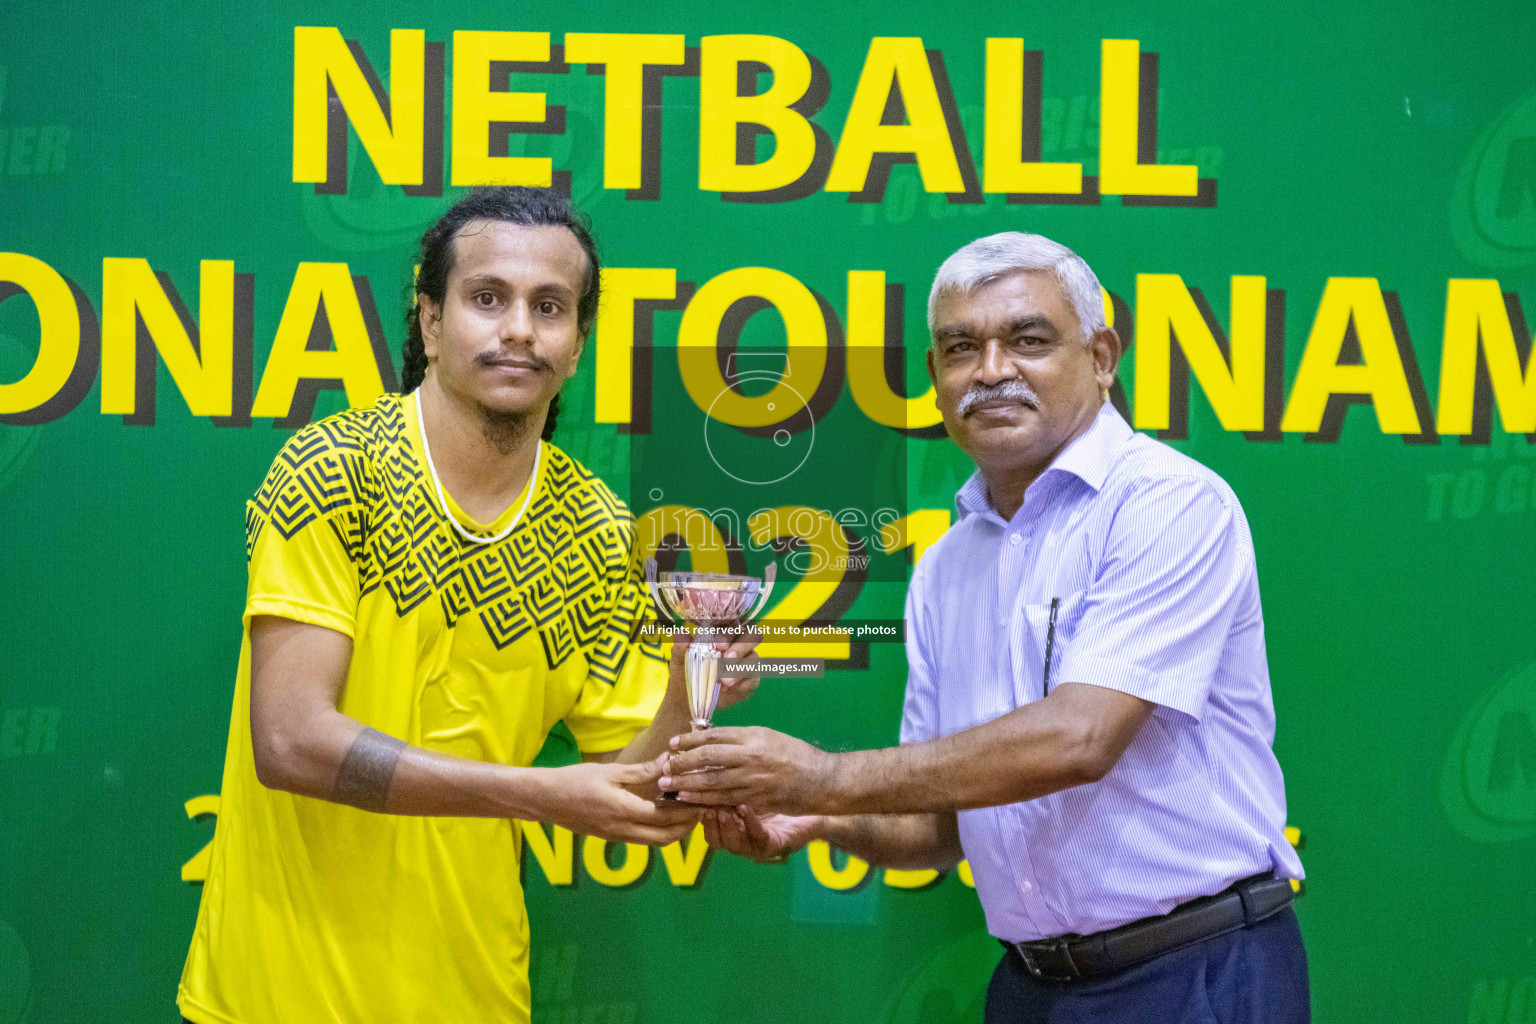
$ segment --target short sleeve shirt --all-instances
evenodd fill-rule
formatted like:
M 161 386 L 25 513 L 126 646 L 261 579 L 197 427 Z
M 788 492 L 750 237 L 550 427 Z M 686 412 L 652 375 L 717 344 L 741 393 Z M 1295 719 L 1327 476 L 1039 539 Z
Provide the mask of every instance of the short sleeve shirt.
M 634 639 L 651 610 L 634 565 L 634 521 L 622 502 L 595 476 L 555 446 L 543 443 L 536 475 L 497 523 L 476 524 L 448 496 L 445 510 L 427 470 L 414 403 L 386 394 L 371 408 L 349 411 L 301 430 L 285 446 L 246 511 L 249 583 L 220 807 L 210 870 L 178 999 L 186 1017 L 210 1024 L 270 1024 L 300 1020 L 528 1020 L 527 925 L 519 882 L 520 827 L 513 821 L 381 815 L 263 787 L 255 777 L 249 724 L 251 618 L 271 614 L 350 635 L 354 649 L 339 710 L 368 726 L 426 749 L 488 762 L 528 766 L 557 721 L 564 721 L 585 754 L 619 749 L 653 718 L 665 689 L 666 667 L 662 647 Z M 451 514 L 469 532 L 493 537 L 508 524 L 527 497 L 527 507 L 509 536 L 492 544 L 467 541 L 444 518 Z
M 1046 658 L 1050 658 L 1050 688 L 1078 682 L 1122 691 L 1154 705 L 1154 713 L 1104 779 L 1023 802 L 958 812 L 959 832 L 992 935 L 1012 941 L 1092 933 L 1158 914 L 1263 871 L 1299 880 L 1302 866 L 1285 837 L 1286 801 L 1283 775 L 1272 749 L 1275 724 L 1255 555 L 1247 521 L 1237 497 L 1218 475 L 1168 446 L 1137 433 L 1106 402 L 1094 422 L 1028 488 L 1018 512 L 1006 520 L 993 507 L 978 473 L 956 495 L 960 518 L 916 566 L 907 603 L 909 676 L 902 729 L 902 742 L 924 742 L 990 721 L 1046 696 Z

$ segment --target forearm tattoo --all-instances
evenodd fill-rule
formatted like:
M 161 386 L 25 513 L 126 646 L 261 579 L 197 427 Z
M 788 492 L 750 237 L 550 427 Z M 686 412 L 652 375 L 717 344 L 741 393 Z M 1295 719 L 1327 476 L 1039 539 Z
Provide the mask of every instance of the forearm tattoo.
M 366 726 L 349 748 L 338 770 L 331 797 L 336 802 L 375 812 L 384 811 L 392 779 L 406 743 Z

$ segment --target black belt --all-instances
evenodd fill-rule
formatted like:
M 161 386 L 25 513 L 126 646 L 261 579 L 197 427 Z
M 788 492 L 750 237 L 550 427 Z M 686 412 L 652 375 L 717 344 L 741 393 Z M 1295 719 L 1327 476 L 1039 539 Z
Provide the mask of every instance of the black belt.
M 1267 873 L 1239 881 L 1223 892 L 1184 903 L 1165 915 L 1146 918 L 1109 930 L 1083 936 L 1072 934 L 1045 940 L 1003 943 L 1036 979 L 1065 982 L 1112 973 L 1200 941 L 1254 925 L 1288 906 L 1294 897 L 1290 881 Z

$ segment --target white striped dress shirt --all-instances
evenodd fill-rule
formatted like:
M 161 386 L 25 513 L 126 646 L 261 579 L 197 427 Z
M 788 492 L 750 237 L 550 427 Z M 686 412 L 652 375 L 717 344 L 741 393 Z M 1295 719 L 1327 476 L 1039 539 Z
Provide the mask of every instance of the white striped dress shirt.
M 915 743 L 962 731 L 1040 699 L 1051 601 L 1059 597 L 1050 687 L 1074 681 L 1121 690 L 1158 706 L 1106 778 L 1033 800 L 958 813 L 961 838 L 992 935 L 1012 941 L 1091 933 L 1159 913 L 1271 868 L 1283 877 L 1302 878 L 1300 861 L 1284 837 L 1286 806 L 1282 773 L 1272 751 L 1274 718 L 1253 549 L 1247 522 L 1233 491 L 1214 472 L 1167 446 L 1133 431 L 1107 402 L 1092 425 L 1027 490 L 1020 510 L 1007 522 L 992 508 L 979 472 L 957 494 L 958 520 L 916 566 L 907 600 L 909 674 L 901 738 Z

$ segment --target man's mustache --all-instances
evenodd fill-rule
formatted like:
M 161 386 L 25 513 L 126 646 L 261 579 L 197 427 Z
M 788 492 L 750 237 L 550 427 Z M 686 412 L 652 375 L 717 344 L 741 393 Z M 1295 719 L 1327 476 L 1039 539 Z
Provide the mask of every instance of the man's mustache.
M 1024 381 L 1015 379 L 1003 381 L 996 385 L 972 384 L 959 403 L 957 412 L 960 417 L 966 417 L 980 403 L 997 400 L 1005 400 L 1019 402 L 1037 410 L 1039 406 L 1039 397 Z
M 546 372 L 551 368 L 551 364 L 545 359 L 532 352 L 515 355 L 497 352 L 486 352 L 476 355 L 476 362 L 485 367 L 500 366 L 515 366 L 526 367 L 541 372 Z

